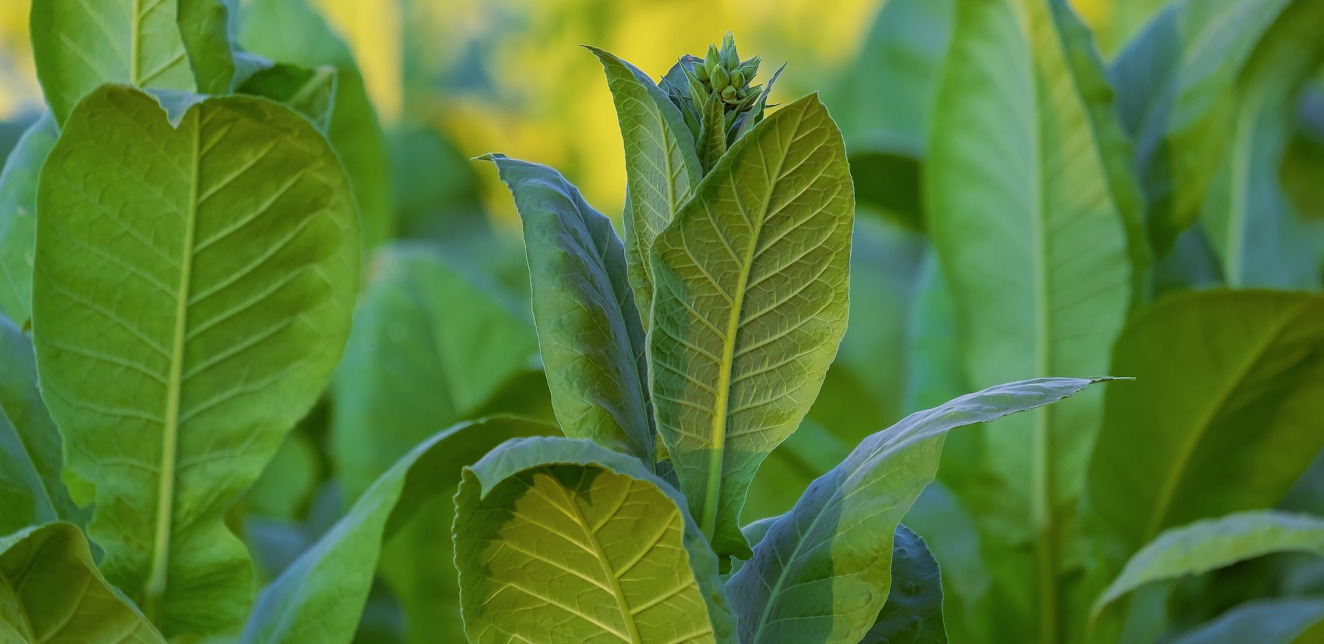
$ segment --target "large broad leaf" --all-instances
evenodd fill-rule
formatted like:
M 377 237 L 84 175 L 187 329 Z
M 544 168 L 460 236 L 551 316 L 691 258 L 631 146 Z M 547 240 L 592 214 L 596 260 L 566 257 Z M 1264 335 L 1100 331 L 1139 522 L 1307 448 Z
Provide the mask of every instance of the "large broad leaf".
M 60 436 L 43 403 L 38 389 L 36 364 L 31 341 L 6 319 L 0 315 L 0 447 L 0 525 L 0 534 L 8 534 L 27 527 L 40 525 L 62 519 L 85 524 L 85 513 L 75 505 L 61 480 L 63 461 Z
M 859 644 L 892 644 L 902 642 L 914 644 L 947 644 L 947 639 L 942 612 L 943 592 L 938 564 L 922 539 L 903 525 L 898 525 L 894 537 L 891 574 L 892 585 L 885 603 L 876 620 Z
M 934 112 L 926 171 L 928 230 L 959 318 L 966 375 L 974 388 L 1026 378 L 1107 373 L 1110 345 L 1124 324 L 1142 262 L 1138 201 L 1127 182 L 1125 142 L 1111 112 L 1111 96 L 1086 31 L 1062 0 L 959 0 L 951 50 Z M 1039 624 L 1043 642 L 1057 641 L 1059 539 L 1083 483 L 1084 467 L 1097 429 L 1102 392 L 1092 391 L 1064 404 L 977 429 L 967 440 L 978 442 L 957 476 L 943 478 L 979 522 L 993 560 L 1004 567 L 995 596 L 1012 604 L 998 612 L 1014 624 Z M 1008 641 L 1029 639 L 1028 632 L 1002 634 Z
M 48 111 L 42 115 L 23 135 L 6 160 L 0 176 L 0 313 L 21 327 L 29 321 L 31 312 L 31 289 L 35 244 L 36 216 L 35 212 L 37 185 L 39 173 L 58 137 L 58 129 Z
M 1244 644 L 1250 642 L 1257 644 L 1307 644 L 1318 641 L 1324 634 L 1324 600 L 1315 598 L 1284 598 L 1269 600 L 1259 600 L 1245 603 L 1234 608 L 1208 623 L 1202 625 L 1172 640 L 1172 644 Z
M 373 249 L 391 237 L 395 231 L 394 214 L 390 188 L 389 163 L 380 124 L 365 87 L 363 77 L 349 49 L 330 28 L 308 0 L 252 0 L 242 3 L 235 40 L 245 49 L 278 62 L 290 63 L 313 69 L 326 65 L 334 66 L 338 73 L 332 116 L 327 135 L 343 164 L 351 182 L 360 217 L 363 249 Z
M 352 502 L 405 453 L 441 428 L 471 415 L 538 351 L 532 323 L 517 313 L 516 305 L 481 275 L 469 275 L 452 266 L 434 250 L 418 244 L 385 247 L 374 256 L 355 317 L 354 328 L 336 378 L 331 440 L 333 456 L 347 499 Z
M 66 642 L 93 644 L 164 644 L 165 640 L 134 606 L 103 578 L 92 557 L 87 541 L 78 527 L 63 522 L 25 529 L 0 539 L 0 641 L 15 644 L 40 644 Z
M 653 289 L 649 253 L 655 237 L 669 224 L 703 174 L 692 135 L 679 110 L 668 97 L 647 75 L 628 63 L 605 51 L 589 47 L 603 65 L 614 100 L 624 144 L 628 191 L 624 219 L 627 272 L 643 321 L 644 328 L 648 328 Z
M 1094 602 L 1093 613 L 1096 617 L 1113 601 L 1146 584 L 1206 572 L 1248 559 L 1276 552 L 1295 551 L 1324 555 L 1324 520 L 1319 517 L 1264 510 L 1231 515 L 1218 519 L 1200 521 L 1166 531 L 1138 551 L 1127 563 L 1123 570 Z
M 459 480 L 461 470 L 507 439 L 553 432 L 554 427 L 512 418 L 496 418 L 460 424 L 444 431 L 418 445 L 388 470 L 362 495 L 349 512 L 263 591 L 244 631 L 243 642 L 330 644 L 351 642 L 368 596 L 382 543 L 401 528 L 413 514 L 435 497 L 448 495 Z
M 96 487 L 96 509 L 88 534 L 105 552 L 102 569 L 169 636 L 210 633 L 238 622 L 251 602 L 251 568 L 244 547 L 224 526 L 221 515 L 238 493 L 255 481 L 287 432 L 315 401 L 338 359 L 348 333 L 358 274 L 357 224 L 349 185 L 333 151 L 305 119 L 267 100 L 242 97 L 198 99 L 173 126 L 153 97 L 134 89 L 107 85 L 87 97 L 71 115 L 41 175 L 34 303 L 35 342 L 44 398 L 64 437 L 67 468 Z
M 739 621 L 742 642 L 814 641 L 819 642 L 858 642 L 872 627 L 890 591 L 893 534 L 899 522 L 937 471 L 944 433 L 957 427 L 991 421 L 1000 417 L 1062 400 L 1099 380 L 1043 379 L 1002 385 L 956 399 L 936 408 L 916 413 L 865 440 L 844 462 L 812 484 L 791 512 L 773 522 L 751 558 L 726 584 Z
M 456 500 L 456 563 L 460 570 L 461 604 L 470 641 L 477 643 L 518 641 L 675 643 L 734 641 L 734 623 L 721 589 L 716 558 L 686 511 L 680 494 L 634 459 L 587 442 L 557 438 L 533 438 L 508 442 L 465 471 Z
M 592 439 L 600 444 L 633 454 L 651 464 L 655 437 L 649 406 L 644 334 L 636 302 L 628 281 L 624 248 L 608 219 L 589 206 L 578 190 L 552 168 L 496 155 L 484 157 L 497 165 L 501 179 L 510 188 L 523 223 L 525 244 L 533 295 L 533 310 L 538 329 L 539 344 L 558 421 L 568 437 Z
M 739 516 L 749 484 L 762 460 L 797 427 L 815 398 L 846 326 L 849 258 L 854 199 L 841 135 L 816 95 L 797 100 L 775 112 L 733 145 L 670 225 L 655 241 L 652 260 L 656 289 L 649 349 L 653 399 L 658 425 L 692 512 L 720 555 L 748 556 L 748 547 L 739 529 Z
M 1324 446 L 1318 423 L 1324 406 L 1324 297 L 1306 294 L 1216 291 L 1170 297 L 1135 319 L 1117 343 L 1112 369 L 1137 379 L 1131 386 L 1109 389 L 1103 426 L 1089 468 L 1089 509 L 1099 531 L 1112 542 L 1108 552 L 1115 566 L 1164 529 L 1197 519 L 1276 504 Z
M 38 75 L 47 101 L 58 123 L 63 124 L 80 100 L 104 83 L 123 83 L 148 88 L 194 91 L 195 83 L 176 21 L 177 0 L 43 0 L 33 3 L 30 17 L 33 52 Z

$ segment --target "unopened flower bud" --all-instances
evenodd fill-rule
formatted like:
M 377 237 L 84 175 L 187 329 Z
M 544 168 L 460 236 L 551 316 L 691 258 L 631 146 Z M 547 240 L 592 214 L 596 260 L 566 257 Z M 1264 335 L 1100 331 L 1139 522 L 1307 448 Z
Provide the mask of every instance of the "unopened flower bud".
M 724 67 L 719 66 L 714 70 L 710 70 L 710 80 L 713 90 L 719 92 L 731 85 L 731 79 L 727 71 Z
M 723 67 L 719 52 L 715 45 L 710 45 L 704 61 L 704 67 L 709 77 L 714 76 L 716 71 Z
M 723 101 L 732 102 L 739 100 L 737 88 L 733 86 L 728 85 L 722 90 L 721 94 Z
M 738 69 L 732 73 L 730 79 L 730 84 L 735 87 L 738 88 L 744 87 L 746 80 L 743 73 Z
M 701 81 L 707 82 L 710 78 L 706 66 L 701 64 L 702 65 L 695 65 L 694 70 L 694 75 Z
M 743 75 L 747 82 L 752 80 L 756 77 L 761 61 L 761 57 L 757 55 L 739 65 L 738 69 Z
M 740 63 L 734 40 L 733 32 L 729 31 L 724 35 L 720 52 L 721 60 L 729 71 L 733 71 Z

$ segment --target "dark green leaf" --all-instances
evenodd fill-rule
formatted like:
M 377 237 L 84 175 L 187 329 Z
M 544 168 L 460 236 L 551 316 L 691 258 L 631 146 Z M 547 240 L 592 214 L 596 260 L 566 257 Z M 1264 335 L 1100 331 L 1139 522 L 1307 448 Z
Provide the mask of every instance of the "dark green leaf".
M 29 127 L 7 159 L 0 175 L 0 277 L 0 313 L 21 326 L 27 324 L 31 314 L 32 279 L 36 228 L 36 198 L 39 173 L 59 135 L 58 129 L 48 111 Z

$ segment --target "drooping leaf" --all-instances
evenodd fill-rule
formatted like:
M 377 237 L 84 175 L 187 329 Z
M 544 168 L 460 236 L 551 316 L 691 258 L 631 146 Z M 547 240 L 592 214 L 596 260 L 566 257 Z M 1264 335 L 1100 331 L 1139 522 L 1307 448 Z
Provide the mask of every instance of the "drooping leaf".
M 501 180 L 510 188 L 524 225 L 524 237 L 533 292 L 533 310 L 538 329 L 539 345 L 559 424 L 568 437 L 592 439 L 600 444 L 635 455 L 651 464 L 655 437 L 649 405 L 644 335 L 637 303 L 628 282 L 625 251 L 609 220 L 587 204 L 577 189 L 552 168 L 496 155 L 484 157 L 497 165 Z
M 395 228 L 387 152 L 378 117 L 369 99 L 362 75 L 350 51 L 307 0 L 253 0 L 242 3 L 235 39 L 244 49 L 278 62 L 290 63 L 312 69 L 331 64 L 337 69 L 337 83 L 331 121 L 326 133 L 349 175 L 359 213 L 364 251 L 374 249 L 393 236 Z
M 942 612 L 943 592 L 938 564 L 922 539 L 903 525 L 898 524 L 894 538 L 892 561 L 892 584 L 887 600 L 874 625 L 859 644 L 894 644 L 902 642 L 917 644 L 947 644 L 947 639 Z
M 99 86 L 108 83 L 128 84 L 140 87 L 191 92 L 195 90 L 195 84 L 177 23 L 177 0 L 44 0 L 32 3 L 30 22 L 33 52 L 38 78 L 57 123 L 63 125 L 79 101 Z
M 585 441 L 556 438 L 533 438 L 507 442 L 465 471 L 456 499 L 457 517 L 454 530 L 465 626 L 471 642 L 544 641 L 668 643 L 672 642 L 733 642 L 735 629 L 717 574 L 717 561 L 697 526 L 684 510 L 683 496 L 636 460 Z
M 1202 625 L 1173 640 L 1173 644 L 1242 644 L 1250 642 L 1257 644 L 1308 644 L 1315 641 L 1324 633 L 1319 627 L 1324 618 L 1324 600 L 1313 598 L 1282 598 L 1278 599 L 1251 601 L 1233 608 L 1210 622 Z
M 1269 510 L 1259 510 L 1199 521 L 1168 530 L 1136 552 L 1121 572 L 1094 602 L 1093 615 L 1097 617 L 1108 605 L 1124 595 L 1146 584 L 1187 575 L 1197 574 L 1224 567 L 1240 561 L 1276 552 L 1293 551 L 1308 552 L 1324 556 L 1324 518 Z
M 945 432 L 958 427 L 987 421 L 1061 400 L 1100 380 L 1062 379 L 1032 380 L 1003 385 L 958 398 L 934 409 L 918 412 L 861 443 L 843 463 L 813 483 L 791 512 L 774 522 L 748 562 L 726 582 L 729 596 L 739 620 L 742 642 L 816 641 L 821 642 L 858 642 L 874 624 L 891 587 L 891 560 L 895 527 L 936 473 Z
M 166 641 L 133 605 L 102 577 L 92 557 L 87 541 L 79 528 L 69 523 L 59 522 L 27 528 L 0 539 L 0 641 L 16 644 L 41 644 L 61 642 L 75 642 L 91 644 L 162 644 Z
M 603 50 L 587 47 L 602 64 L 614 99 L 624 145 L 627 177 L 627 202 L 624 215 L 625 249 L 629 282 L 639 307 L 644 328 L 648 329 L 653 290 L 649 253 L 654 239 L 670 222 L 703 174 L 694 139 L 679 110 L 659 87 L 645 74 L 630 64 Z
M 1133 320 L 1115 345 L 1113 371 L 1137 378 L 1131 385 L 1108 390 L 1103 426 L 1089 466 L 1089 510 L 1102 536 L 1112 541 L 1109 554 L 1115 567 L 1164 529 L 1202 518 L 1273 505 L 1284 495 L 1324 445 L 1316 420 L 1324 410 L 1324 298 L 1315 295 L 1267 292 L 1210 292 L 1171 296 Z
M 76 506 L 61 480 L 63 461 L 60 436 L 43 403 L 38 388 L 36 364 L 31 341 L 4 317 L 0 315 L 0 509 L 0 534 L 9 534 L 25 528 L 63 520 L 83 525 L 87 513 Z
M 47 111 L 25 132 L 7 159 L 0 174 L 0 277 L 0 313 L 21 327 L 30 320 L 31 308 L 32 278 L 35 245 L 37 181 L 41 168 L 55 143 L 59 133 L 52 116 Z
M 337 86 L 338 70 L 330 65 L 310 68 L 284 63 L 279 63 L 262 70 L 256 71 L 242 82 L 236 91 L 240 93 L 266 97 L 284 104 L 307 117 L 320 132 L 328 133 L 333 114 Z
M 357 224 L 348 183 L 333 151 L 305 119 L 270 101 L 238 96 L 198 100 L 173 128 L 152 96 L 131 88 L 107 85 L 87 97 L 71 115 L 41 175 L 34 297 L 35 343 L 43 396 L 65 440 L 66 467 L 96 487 L 96 509 L 88 534 L 106 552 L 102 567 L 108 579 L 137 602 L 167 636 L 210 633 L 238 622 L 251 600 L 250 564 L 241 543 L 225 528 L 220 517 L 228 504 L 257 478 L 287 432 L 314 403 L 338 359 L 348 333 L 358 274 Z
M 651 387 L 658 425 L 692 512 L 720 555 L 749 555 L 739 528 L 740 511 L 750 482 L 763 459 L 796 428 L 816 396 L 845 329 L 853 206 L 853 191 L 841 136 L 817 96 L 808 96 L 779 109 L 737 142 L 696 189 L 695 196 L 656 240 L 652 259 L 656 286 L 650 342 Z
M 242 642 L 330 644 L 351 642 L 367 599 L 383 541 L 395 534 L 418 510 L 436 496 L 448 494 L 459 480 L 461 468 L 478 460 L 484 454 L 507 439 L 551 433 L 555 428 L 514 418 L 495 418 L 463 423 L 439 433 L 415 447 L 373 483 L 343 518 L 264 589 L 244 631 Z

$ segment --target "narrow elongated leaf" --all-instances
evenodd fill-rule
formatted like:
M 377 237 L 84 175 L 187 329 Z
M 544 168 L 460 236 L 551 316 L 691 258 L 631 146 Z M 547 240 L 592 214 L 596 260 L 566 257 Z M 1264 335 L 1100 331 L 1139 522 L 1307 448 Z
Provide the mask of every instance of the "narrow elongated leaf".
M 559 425 L 568 437 L 590 439 L 603 445 L 637 455 L 646 463 L 651 463 L 655 436 L 649 405 L 643 326 L 627 276 L 625 251 L 609 220 L 587 204 L 577 189 L 550 167 L 488 154 L 513 195 L 524 226 L 524 238 L 533 293 L 533 310 L 538 329 L 539 344 Z
M 938 564 L 922 539 L 903 525 L 898 524 L 894 538 L 891 575 L 892 583 L 887 600 L 874 625 L 865 635 L 859 644 L 892 644 L 902 642 L 917 644 L 946 644 L 947 638 L 942 616 L 943 592 Z
M 1319 627 L 1324 619 L 1324 600 L 1312 598 L 1284 598 L 1280 599 L 1251 601 L 1233 608 L 1212 621 L 1197 628 L 1173 640 L 1173 644 L 1243 644 L 1249 642 L 1257 644 L 1308 644 L 1324 633 Z
M 187 633 L 203 635 L 237 623 L 251 602 L 251 567 L 242 545 L 224 526 L 221 515 L 238 493 L 255 481 L 287 432 L 312 406 L 337 362 L 348 332 L 358 273 L 357 225 L 348 183 L 333 151 L 305 119 L 267 100 L 236 96 L 198 100 L 173 128 L 154 98 L 133 88 L 105 86 L 87 97 L 70 117 L 41 175 L 34 303 L 35 345 L 44 398 L 65 439 L 66 467 L 96 487 L 96 509 L 88 534 L 105 552 L 102 569 L 170 637 Z
M 1104 422 L 1089 468 L 1089 508 L 1102 535 L 1114 541 L 1110 553 L 1114 567 L 1164 529 L 1202 518 L 1273 505 L 1286 493 L 1324 445 L 1317 420 L 1324 411 L 1324 300 L 1316 295 L 1267 292 L 1212 292 L 1170 297 L 1135 319 L 1115 345 L 1113 369 L 1137 378 L 1136 383 L 1108 391 Z
M 454 530 L 465 626 L 471 642 L 549 641 L 662 643 L 734 641 L 734 626 L 718 577 L 717 560 L 685 510 L 681 495 L 634 459 L 587 442 L 557 438 L 536 438 L 510 441 L 465 470 L 456 499 L 457 517 Z
M 24 326 L 30 319 L 36 224 L 36 192 L 39 173 L 58 137 L 58 129 L 50 113 L 46 112 L 25 132 L 9 155 L 0 174 L 0 315 L 6 316 L 17 325 Z
M 781 108 L 736 142 L 695 191 L 695 196 L 656 240 L 652 259 L 656 286 L 650 342 L 651 387 L 659 431 L 667 447 L 691 510 L 719 554 L 748 556 L 749 549 L 739 529 L 740 513 L 749 484 L 762 460 L 796 428 L 814 401 L 846 327 L 848 276 L 854 198 L 841 135 L 817 96 L 808 96 Z
M 0 539 L 0 641 L 16 644 L 41 644 L 61 642 L 75 642 L 91 644 L 162 644 L 166 641 L 135 607 L 102 577 L 93 559 L 87 542 L 80 529 L 72 524 L 60 522 L 25 529 Z
M 0 392 L 0 509 L 0 534 L 9 534 L 24 528 L 62 520 L 85 524 L 86 514 L 75 505 L 61 480 L 63 461 L 60 436 L 43 403 L 38 388 L 36 364 L 31 341 L 5 318 L 0 316 Z
M 1123 570 L 1094 603 L 1093 613 L 1096 617 L 1113 601 L 1148 583 L 1206 572 L 1248 559 L 1272 553 L 1289 551 L 1308 552 L 1324 556 L 1324 518 L 1268 510 L 1247 512 L 1210 520 L 1204 520 L 1168 530 L 1139 550 L 1127 563 Z
M 449 494 L 459 480 L 461 468 L 478 460 L 483 455 L 506 439 L 555 432 L 554 427 L 512 418 L 495 418 L 461 424 L 439 433 L 415 447 L 373 483 L 343 518 L 263 591 L 243 633 L 243 642 L 330 644 L 351 642 L 366 603 L 383 541 L 400 529 L 417 510 L 437 496 Z
M 694 139 L 679 110 L 661 89 L 645 74 L 630 64 L 601 49 L 587 47 L 602 63 L 614 99 L 624 145 L 627 177 L 627 202 L 624 215 L 625 249 L 629 282 L 639 306 L 644 328 L 648 329 L 653 290 L 649 253 L 654 239 L 671 221 L 703 174 Z
M 231 92 L 235 87 L 236 67 L 235 55 L 229 36 L 229 9 L 224 0 L 173 0 L 177 5 L 177 21 L 179 36 L 187 56 L 190 68 L 196 81 L 197 92 L 205 94 L 223 94 Z
M 62 125 L 82 98 L 104 83 L 119 83 L 164 90 L 195 91 L 195 85 L 176 19 L 177 0 L 44 0 L 32 3 L 30 22 L 33 52 L 39 81 L 57 122 Z
M 895 527 L 937 472 L 944 434 L 953 428 L 984 422 L 1062 400 L 1099 381 L 1061 378 L 1016 382 L 963 396 L 936 408 L 912 414 L 893 427 L 869 437 L 837 467 L 814 482 L 790 512 L 774 522 L 750 559 L 727 583 L 727 589 L 739 620 L 742 642 L 816 641 L 821 642 L 859 642 L 874 624 L 891 587 L 891 560 Z

